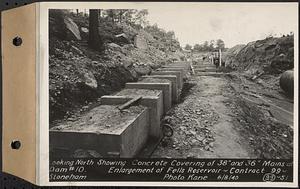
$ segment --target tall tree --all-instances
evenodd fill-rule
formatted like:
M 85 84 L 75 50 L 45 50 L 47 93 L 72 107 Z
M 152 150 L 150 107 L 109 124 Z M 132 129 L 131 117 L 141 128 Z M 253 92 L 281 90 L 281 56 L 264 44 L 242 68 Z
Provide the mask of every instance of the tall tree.
M 99 33 L 99 18 L 100 10 L 96 9 L 90 9 L 89 12 L 89 39 L 88 43 L 89 47 L 95 50 L 103 50 L 103 45 L 101 41 L 101 39 Z
M 214 49 L 215 43 L 215 41 L 213 40 L 211 40 L 209 46 L 209 51 L 213 51 L 215 48 Z
M 146 18 L 148 14 L 149 14 L 147 9 L 142 9 L 144 10 L 141 10 L 137 12 L 136 12 L 134 20 L 135 24 L 142 25 L 140 26 L 144 27 L 149 24 L 149 23 Z
M 186 50 L 192 50 L 192 46 L 188 44 L 185 44 L 187 45 L 183 48 Z
M 195 44 L 193 48 L 193 49 L 195 52 L 199 52 L 203 49 L 202 48 L 200 44 Z
M 225 48 L 225 44 L 223 40 L 222 39 L 218 39 L 216 43 L 216 46 L 217 48 L 222 50 L 222 52 Z

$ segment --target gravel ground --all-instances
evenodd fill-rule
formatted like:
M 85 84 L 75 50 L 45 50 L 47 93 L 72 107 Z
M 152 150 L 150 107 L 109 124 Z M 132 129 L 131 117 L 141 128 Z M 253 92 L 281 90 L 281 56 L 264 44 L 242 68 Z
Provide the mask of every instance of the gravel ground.
M 221 75 L 217 76 L 193 76 L 185 85 L 181 102 L 178 104 L 169 112 L 164 121 L 172 126 L 174 130 L 174 135 L 168 138 L 164 138 L 152 155 L 153 158 L 163 157 L 170 158 L 275 158 L 292 158 L 293 154 L 292 144 L 293 138 L 293 131 L 288 121 L 282 118 L 282 115 L 290 110 L 293 105 L 290 100 L 284 97 L 277 91 L 267 90 L 261 85 L 254 82 L 246 82 L 247 79 L 240 79 L 235 76 Z M 252 95 L 259 95 L 254 100 L 250 101 L 245 96 L 250 90 Z M 271 114 L 275 109 L 279 114 Z M 264 100 L 263 103 L 258 100 Z

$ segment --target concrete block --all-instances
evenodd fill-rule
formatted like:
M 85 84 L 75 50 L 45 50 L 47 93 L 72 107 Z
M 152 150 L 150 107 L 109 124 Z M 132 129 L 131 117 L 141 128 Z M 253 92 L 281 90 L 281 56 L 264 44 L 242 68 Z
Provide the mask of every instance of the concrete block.
M 114 95 L 119 96 L 129 96 L 135 98 L 133 97 L 139 96 L 143 96 L 143 97 L 141 101 L 141 105 L 142 105 L 146 105 L 146 103 L 144 104 L 143 101 L 145 99 L 149 99 L 150 102 L 151 100 L 152 99 L 158 99 L 157 103 L 159 106 L 158 110 L 157 110 L 160 117 L 161 119 L 162 117 L 164 112 L 163 103 L 163 94 L 162 90 L 158 90 L 150 89 L 152 90 L 142 89 L 124 89 Z
M 131 158 L 136 156 L 143 148 L 148 138 L 149 128 L 149 111 L 147 107 L 137 106 L 130 107 L 127 112 L 120 112 L 116 106 L 101 105 L 91 110 L 75 121 L 67 121 L 50 129 L 50 150 L 61 149 L 65 149 L 71 153 L 78 149 L 90 150 L 94 150 L 104 157 L 109 157 L 111 153 L 117 154 L 121 157 L 126 158 Z M 60 154 L 54 154 L 55 157 L 60 157 Z
M 183 78 L 186 78 L 187 76 L 187 71 L 183 68 L 176 68 L 169 67 L 165 68 L 160 68 L 156 70 L 159 71 L 180 71 L 182 75 Z
M 166 79 L 172 82 L 172 101 L 175 103 L 177 103 L 179 99 L 179 90 L 178 92 L 179 88 L 177 82 L 177 76 L 173 75 L 145 75 L 147 76 L 142 76 L 142 78 L 151 78 Z
M 171 64 L 163 65 L 162 68 L 169 68 L 167 67 L 172 68 L 182 68 L 186 70 L 189 70 L 190 68 L 190 64 L 173 64 L 175 63 Z
M 155 71 L 151 72 L 151 75 L 176 75 L 177 79 L 177 82 L 180 90 L 182 89 L 183 85 L 183 80 L 182 73 L 179 71 Z
M 192 67 L 195 69 L 207 69 L 216 68 L 216 66 L 212 65 L 205 65 L 207 66 L 201 65 L 196 65 Z
M 141 82 L 138 82 L 134 83 L 126 83 L 125 88 L 130 89 L 146 89 L 162 90 L 163 92 L 163 101 L 164 113 L 165 113 L 169 110 L 170 110 L 172 103 L 172 86 L 171 82 L 167 83 L 151 83 Z
M 154 96 L 147 96 L 147 94 L 140 100 L 139 104 L 141 105 L 149 108 L 149 118 L 150 128 L 149 133 L 150 137 L 159 138 L 162 134 L 160 126 L 160 121 L 163 115 L 163 92 L 158 90 L 158 95 Z M 102 105 L 114 105 L 123 104 L 132 99 L 137 95 L 136 91 L 148 91 L 150 90 L 136 89 L 123 89 L 125 90 L 122 90 L 127 92 L 122 92 L 122 91 L 116 94 L 114 95 L 116 96 L 102 96 L 100 101 Z M 132 95 L 125 96 L 121 96 L 123 93 L 128 94 L 130 90 L 131 92 L 132 90 Z
M 215 72 L 218 70 L 215 68 L 209 68 L 203 69 L 204 68 L 200 69 L 194 69 L 195 72 Z

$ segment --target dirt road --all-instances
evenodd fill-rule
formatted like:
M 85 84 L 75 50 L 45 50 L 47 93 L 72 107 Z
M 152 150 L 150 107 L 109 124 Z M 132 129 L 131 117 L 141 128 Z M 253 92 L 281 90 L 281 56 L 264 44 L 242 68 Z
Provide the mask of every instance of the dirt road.
M 255 158 L 251 151 L 251 148 L 245 139 L 241 137 L 235 127 L 231 109 L 227 102 L 232 93 L 226 80 L 222 78 L 210 76 L 196 76 L 189 81 L 189 85 L 194 85 L 190 91 L 190 93 L 182 103 L 175 107 L 173 117 L 175 117 L 177 128 L 174 127 L 175 131 L 175 134 L 173 138 L 167 140 L 168 146 L 164 147 L 164 141 L 154 153 L 152 157 L 164 155 L 168 157 L 174 157 L 174 155 L 179 158 L 189 156 L 187 157 L 206 158 Z M 205 133 L 205 131 L 209 131 L 211 137 Z M 180 125 L 180 120 L 183 120 L 184 124 Z M 205 130 L 202 129 L 202 122 L 204 125 Z M 201 138 L 197 137 L 197 135 L 204 136 Z M 186 145 L 183 144 L 187 141 Z
M 270 113 L 274 104 L 270 105 L 257 100 L 251 101 L 246 100 L 246 95 L 241 93 L 238 89 L 240 79 L 237 78 L 230 74 L 226 74 L 199 76 L 193 75 L 186 84 L 183 91 L 182 98 L 182 102 L 176 105 L 174 109 L 169 112 L 164 121 L 174 127 L 174 135 L 169 138 L 165 138 L 154 152 L 151 157 L 184 158 L 288 158 L 292 157 L 292 146 L 293 132 L 288 121 L 288 123 L 278 120 Z M 260 94 L 257 86 L 256 95 Z M 254 89 L 247 85 L 246 89 Z M 286 105 L 290 108 L 292 104 Z M 247 90 L 242 91 L 247 94 Z M 289 108 L 283 108 L 284 111 Z

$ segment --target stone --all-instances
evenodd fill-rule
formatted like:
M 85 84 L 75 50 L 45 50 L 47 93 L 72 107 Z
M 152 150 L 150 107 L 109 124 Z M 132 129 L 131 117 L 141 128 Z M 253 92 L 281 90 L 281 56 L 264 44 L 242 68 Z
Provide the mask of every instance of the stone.
M 89 86 L 90 88 L 97 89 L 98 85 L 97 86 L 97 81 L 94 76 L 91 72 L 86 72 L 84 75 L 84 81 L 85 85 Z
M 81 37 L 79 29 L 77 25 L 71 18 L 66 17 L 64 18 L 64 22 L 66 26 L 66 27 L 71 34 L 72 34 L 74 39 L 79 40 L 81 40 Z
M 148 49 L 148 45 L 147 42 L 143 37 L 143 36 L 138 34 L 137 36 L 136 34 L 134 41 L 134 45 L 139 49 L 145 50 Z
M 125 44 L 123 43 L 128 44 L 130 43 L 130 39 L 129 38 L 125 33 L 120 33 L 122 34 L 115 35 L 116 40 L 119 42 Z
M 81 31 L 85 33 L 89 33 L 89 29 L 84 27 L 81 27 Z

